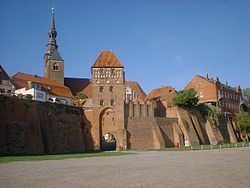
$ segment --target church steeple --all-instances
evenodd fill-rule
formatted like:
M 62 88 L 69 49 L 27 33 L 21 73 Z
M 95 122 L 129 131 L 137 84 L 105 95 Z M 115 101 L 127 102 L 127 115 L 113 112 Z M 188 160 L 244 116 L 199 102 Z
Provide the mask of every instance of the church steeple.
M 44 73 L 44 77 L 49 78 L 56 81 L 60 83 L 64 83 L 64 62 L 58 51 L 58 47 L 56 39 L 57 35 L 57 33 L 55 25 L 55 21 L 54 8 L 52 8 L 51 22 L 48 34 L 48 42 L 46 46 L 46 50 L 44 56 L 44 62 L 45 66 Z
M 57 32 L 55 27 L 55 23 L 54 8 L 52 8 L 52 10 L 51 21 L 49 30 L 48 34 L 48 38 L 47 49 L 45 55 L 51 55 L 54 50 L 57 49 L 58 49 L 57 42 L 56 43 Z

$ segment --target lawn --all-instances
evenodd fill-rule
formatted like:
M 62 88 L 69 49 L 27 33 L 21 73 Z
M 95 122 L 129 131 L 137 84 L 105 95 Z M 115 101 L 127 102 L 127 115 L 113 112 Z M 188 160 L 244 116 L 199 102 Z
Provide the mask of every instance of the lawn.
M 70 154 L 66 154 L 48 155 L 37 155 L 19 156 L 1 156 L 0 159 L 0 163 L 4 163 L 18 161 L 30 161 L 49 160 L 59 160 L 73 158 L 80 158 L 97 157 L 101 157 L 114 156 L 118 156 L 131 154 L 132 153 L 124 152 L 98 152 L 94 153 L 86 153 Z

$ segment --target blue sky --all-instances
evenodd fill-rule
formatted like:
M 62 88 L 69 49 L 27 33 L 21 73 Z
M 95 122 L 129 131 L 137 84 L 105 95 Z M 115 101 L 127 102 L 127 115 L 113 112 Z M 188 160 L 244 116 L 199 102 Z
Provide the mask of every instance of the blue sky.
M 91 77 L 90 68 L 94 61 L 102 50 L 113 50 L 125 67 L 126 80 L 134 80 L 139 82 L 144 90 L 148 92 L 155 88 L 166 85 L 170 85 L 180 90 L 197 74 L 206 76 L 207 72 L 212 77 L 218 76 L 222 82 L 228 81 L 231 86 L 240 84 L 242 88 L 250 87 L 250 0 L 144 0 L 91 0 L 87 1 L 81 0 L 55 0 L 55 9 L 56 27 L 58 34 L 57 40 L 60 52 L 65 62 L 65 77 Z M 0 0 L 0 63 L 10 75 L 20 72 L 43 75 L 43 57 L 48 37 L 47 35 L 50 23 L 52 0 Z

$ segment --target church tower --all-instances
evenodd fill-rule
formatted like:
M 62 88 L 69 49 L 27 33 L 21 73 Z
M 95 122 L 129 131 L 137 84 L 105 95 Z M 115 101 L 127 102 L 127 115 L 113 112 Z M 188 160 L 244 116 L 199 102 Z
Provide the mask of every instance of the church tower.
M 44 55 L 44 66 L 45 64 L 44 71 L 44 77 L 47 78 L 54 80 L 59 83 L 65 84 L 64 83 L 64 61 L 60 55 L 59 51 L 58 50 L 58 46 L 56 41 L 57 33 L 55 26 L 54 9 L 52 8 L 51 24 L 50 27 L 48 34 L 48 42 L 46 46 L 46 51 Z

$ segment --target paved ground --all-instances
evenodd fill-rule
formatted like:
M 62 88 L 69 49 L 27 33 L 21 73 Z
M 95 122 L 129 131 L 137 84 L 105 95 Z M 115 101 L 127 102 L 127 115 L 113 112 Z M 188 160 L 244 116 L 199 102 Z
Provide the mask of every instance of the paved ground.
M 231 187 L 238 188 L 243 187 L 250 188 L 250 148 L 239 148 L 237 149 L 229 149 L 206 151 L 174 152 L 157 152 L 153 151 L 147 152 L 141 152 L 137 154 L 131 155 L 111 157 L 86 158 L 80 159 L 70 159 L 54 161 L 13 162 L 13 163 L 0 164 L 0 187 L 57 187 L 61 188 L 65 187 L 89 187 L 87 188 L 110 187 L 145 187 L 149 188 L 166 187 L 210 187 L 214 188 L 221 187 Z

